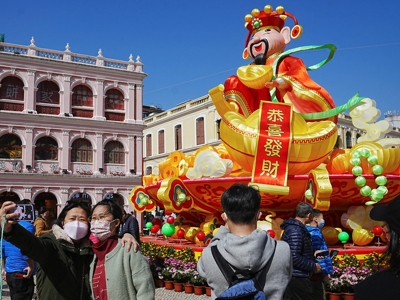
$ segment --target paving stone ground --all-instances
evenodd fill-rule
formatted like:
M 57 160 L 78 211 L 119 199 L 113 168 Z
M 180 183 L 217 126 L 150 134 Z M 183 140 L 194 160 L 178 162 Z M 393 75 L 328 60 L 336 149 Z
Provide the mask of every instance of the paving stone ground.
M 164 288 L 158 288 L 156 289 L 155 298 L 157 300 L 210 300 L 211 298 L 205 295 L 200 296 L 192 294 L 186 294 L 183 292 L 176 292 L 172 290 L 167 290 Z M 3 286 L 2 300 L 10 300 L 9 288 L 5 283 Z

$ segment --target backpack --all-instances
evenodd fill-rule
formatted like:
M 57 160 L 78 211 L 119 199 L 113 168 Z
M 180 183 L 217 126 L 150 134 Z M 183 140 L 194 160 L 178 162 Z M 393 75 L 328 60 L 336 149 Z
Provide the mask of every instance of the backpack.
M 218 266 L 228 283 L 229 288 L 222 293 L 216 300 L 226 300 L 230 299 L 241 300 L 266 300 L 265 294 L 263 293 L 263 289 L 258 282 L 256 277 L 265 269 L 269 270 L 270 265 L 274 256 L 277 242 L 275 241 L 274 249 L 272 254 L 268 262 L 264 268 L 258 272 L 254 273 L 247 271 L 243 271 L 239 272 L 234 269 L 222 256 L 218 250 L 216 245 L 211 247 L 212 254 Z

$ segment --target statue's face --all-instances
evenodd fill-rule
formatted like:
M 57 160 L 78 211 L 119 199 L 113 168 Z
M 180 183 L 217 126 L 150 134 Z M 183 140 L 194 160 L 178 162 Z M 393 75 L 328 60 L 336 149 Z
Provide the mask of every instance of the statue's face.
M 284 51 L 285 47 L 290 41 L 290 36 L 287 36 L 288 31 L 290 35 L 289 28 L 286 27 L 280 32 L 274 29 L 268 29 L 262 30 L 253 35 L 247 47 L 248 53 L 253 60 L 255 60 L 256 64 L 264 64 L 266 57 L 276 52 L 280 51 Z

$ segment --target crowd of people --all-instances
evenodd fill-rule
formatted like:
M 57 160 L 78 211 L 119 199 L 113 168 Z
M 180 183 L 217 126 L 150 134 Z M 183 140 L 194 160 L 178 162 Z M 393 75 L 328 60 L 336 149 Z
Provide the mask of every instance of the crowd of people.
M 44 208 L 40 209 L 39 216 L 34 223 L 37 229 L 28 221 L 17 222 L 12 219 L 18 216 L 19 212 L 7 213 L 17 205 L 9 200 L 3 203 L 0 214 L 1 221 L 5 216 L 4 231 L 4 241 L 3 256 L 5 260 L 3 276 L 9 286 L 12 300 L 32 299 L 34 291 L 34 284 L 32 276 L 35 272 L 35 263 L 37 264 L 36 281 L 37 299 L 47 300 L 128 299 L 154 299 L 154 285 L 151 272 L 146 258 L 139 251 L 139 236 L 137 220 L 132 216 L 127 214 L 113 200 L 103 200 L 91 208 L 90 204 L 86 202 L 68 201 L 55 222 L 50 229 L 47 222 L 48 210 Z M 20 204 L 29 204 L 30 200 L 22 200 Z
M 155 289 L 148 261 L 139 251 L 140 236 L 138 223 L 134 216 L 127 213 L 112 200 L 103 200 L 92 207 L 86 202 L 68 201 L 51 228 L 48 222 L 48 209 L 41 208 L 34 224 L 26 221 L 15 222 L 12 218 L 18 216 L 18 212 L 10 212 L 17 205 L 9 200 L 1 206 L 0 219 L 5 218 L 4 233 L 2 278 L 8 283 L 12 300 L 32 299 L 35 289 L 33 277 L 36 273 L 36 293 L 39 300 L 72 300 L 155 299 Z M 274 240 L 267 232 L 257 229 L 257 223 L 261 215 L 260 210 L 261 195 L 254 189 L 237 183 L 225 191 L 220 200 L 224 211 L 221 217 L 225 223 L 204 250 L 197 266 L 200 276 L 206 279 L 212 290 L 212 299 L 268 299 L 272 300 L 293 299 L 306 300 L 325 299 L 324 283 L 333 271 L 331 259 L 321 229 L 324 225 L 323 213 L 304 201 L 298 204 L 295 217 L 284 221 L 281 226 L 283 233 L 279 241 Z M 387 205 L 373 207 L 370 215 L 372 219 L 385 222 L 384 231 L 389 242 L 385 255 L 389 257 L 390 269 L 372 276 L 355 287 L 356 299 L 394 299 L 400 296 L 400 255 L 399 251 L 400 225 L 400 196 Z M 30 200 L 21 200 L 21 204 L 29 204 Z M 163 218 L 159 213 L 156 217 Z

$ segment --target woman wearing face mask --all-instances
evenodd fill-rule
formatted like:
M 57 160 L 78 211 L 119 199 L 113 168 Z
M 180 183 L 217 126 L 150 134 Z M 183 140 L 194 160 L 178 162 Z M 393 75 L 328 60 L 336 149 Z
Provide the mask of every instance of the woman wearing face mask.
M 4 239 L 8 241 L 20 249 L 22 254 L 27 256 L 38 263 L 37 274 L 37 288 L 39 299 L 44 300 L 82 300 L 91 299 L 91 288 L 89 282 L 89 269 L 93 256 L 92 244 L 88 238 L 90 233 L 89 228 L 90 205 L 85 202 L 68 201 L 66 205 L 60 214 L 56 223 L 52 228 L 52 232 L 46 234 L 38 238 L 26 230 L 10 218 L 17 217 L 19 213 L 11 213 L 7 214 L 7 212 L 16 206 L 13 202 L 7 201 L 2 206 L 0 213 L 0 221 L 5 215 L 6 219 L 4 230 Z
M 322 257 L 318 254 L 324 251 L 329 251 L 321 231 L 324 226 L 325 222 L 323 218 L 323 213 L 317 209 L 313 209 L 310 220 L 311 220 L 310 225 L 305 225 L 310 234 L 312 239 L 312 244 L 314 253 L 316 257 L 316 261 L 322 268 L 322 272 L 313 274 L 310 279 L 312 287 L 314 300 L 325 300 L 325 295 L 324 282 L 329 280 L 328 274 L 333 273 L 333 268 L 330 256 L 328 255 Z
M 110 200 L 103 200 L 95 205 L 93 211 L 91 219 L 91 228 L 92 234 L 100 241 L 93 246 L 95 257 L 90 267 L 90 278 L 94 299 L 104 300 L 125 299 L 153 300 L 155 291 L 152 276 L 147 259 L 141 253 L 127 252 L 122 249 L 118 241 L 118 232 L 122 217 L 122 210 L 116 203 Z

